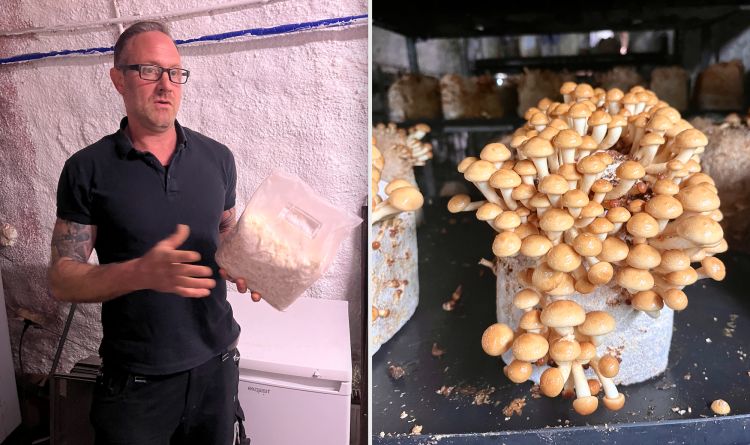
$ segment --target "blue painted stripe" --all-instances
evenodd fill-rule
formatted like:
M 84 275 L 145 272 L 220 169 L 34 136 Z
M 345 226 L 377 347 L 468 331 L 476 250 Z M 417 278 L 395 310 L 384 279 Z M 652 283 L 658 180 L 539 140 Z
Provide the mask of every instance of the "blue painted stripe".
M 367 14 L 327 19 L 308 22 L 282 25 L 265 28 L 257 28 L 203 36 L 189 39 L 180 39 L 175 41 L 178 46 L 199 42 L 221 41 L 227 39 L 245 36 L 267 36 L 287 34 L 307 31 L 315 29 L 347 26 L 367 18 Z M 96 47 L 84 49 L 53 51 L 49 52 L 24 54 L 0 59 L 0 65 L 23 62 L 47 58 L 71 55 L 84 55 L 108 53 L 113 51 L 115 47 Z

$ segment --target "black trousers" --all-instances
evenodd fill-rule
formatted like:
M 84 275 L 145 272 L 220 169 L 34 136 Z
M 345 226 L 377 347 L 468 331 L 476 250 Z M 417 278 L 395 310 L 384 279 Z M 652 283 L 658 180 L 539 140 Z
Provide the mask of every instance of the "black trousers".
M 106 367 L 106 362 L 96 383 L 90 415 L 95 431 L 96 445 L 234 445 L 237 432 L 237 415 L 240 410 L 237 398 L 239 371 L 239 352 L 234 348 L 190 370 L 166 376 L 144 376 Z

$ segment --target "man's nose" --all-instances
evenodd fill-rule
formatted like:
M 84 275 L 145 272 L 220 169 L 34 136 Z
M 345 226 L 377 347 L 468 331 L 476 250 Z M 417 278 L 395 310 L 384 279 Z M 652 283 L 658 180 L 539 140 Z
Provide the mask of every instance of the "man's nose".
M 172 82 L 170 81 L 168 72 L 166 71 L 167 70 L 163 71 L 161 76 L 158 81 L 157 81 L 160 88 L 163 89 L 170 90 L 172 87 Z

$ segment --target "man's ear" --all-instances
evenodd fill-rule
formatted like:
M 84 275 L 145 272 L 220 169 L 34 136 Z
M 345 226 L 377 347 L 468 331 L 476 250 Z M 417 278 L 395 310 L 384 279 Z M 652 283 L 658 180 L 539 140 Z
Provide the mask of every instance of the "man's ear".
M 124 72 L 114 67 L 110 68 L 110 77 L 114 86 L 121 95 L 123 95 L 125 86 L 124 85 Z

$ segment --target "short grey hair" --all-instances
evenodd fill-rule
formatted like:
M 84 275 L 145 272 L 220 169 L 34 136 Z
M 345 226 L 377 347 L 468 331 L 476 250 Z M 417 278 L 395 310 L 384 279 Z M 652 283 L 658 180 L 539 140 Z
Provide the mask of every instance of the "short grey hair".
M 115 67 L 119 67 L 125 63 L 125 55 L 123 51 L 128 41 L 137 35 L 146 32 L 157 31 L 166 35 L 172 39 L 167 26 L 163 23 L 154 21 L 141 21 L 133 24 L 126 29 L 124 31 L 119 37 L 114 47 L 114 63 Z

